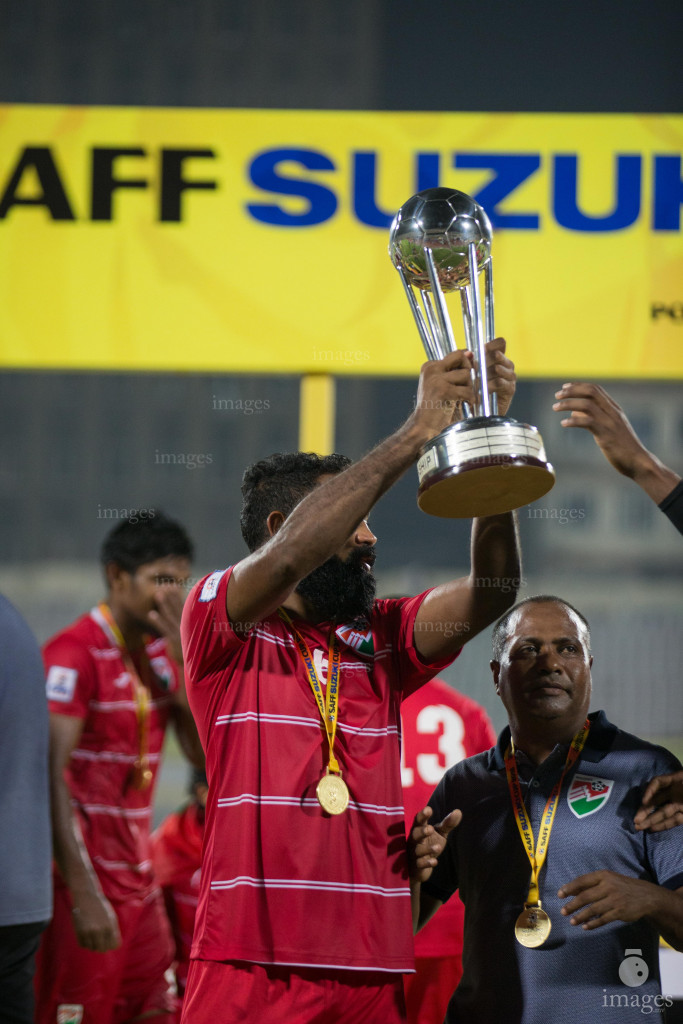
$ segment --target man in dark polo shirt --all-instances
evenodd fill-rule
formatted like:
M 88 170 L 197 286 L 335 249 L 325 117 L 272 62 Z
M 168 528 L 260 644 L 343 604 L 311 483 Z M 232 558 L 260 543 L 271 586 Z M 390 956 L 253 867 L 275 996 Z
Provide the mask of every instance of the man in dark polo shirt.
M 588 715 L 591 693 L 590 633 L 579 612 L 556 597 L 539 597 L 520 602 L 494 627 L 492 671 L 496 689 L 507 710 L 509 723 L 492 750 L 460 762 L 447 772 L 430 800 L 436 830 L 425 811 L 417 815 L 411 835 L 414 919 L 420 928 L 457 889 L 466 907 L 462 980 L 450 1002 L 446 1024 L 548 1024 L 642 1021 L 643 1014 L 659 1013 L 673 1001 L 659 988 L 658 941 L 661 934 L 674 948 L 683 949 L 683 841 L 679 831 L 638 831 L 633 820 L 651 776 L 681 768 L 671 753 L 615 728 L 600 711 Z

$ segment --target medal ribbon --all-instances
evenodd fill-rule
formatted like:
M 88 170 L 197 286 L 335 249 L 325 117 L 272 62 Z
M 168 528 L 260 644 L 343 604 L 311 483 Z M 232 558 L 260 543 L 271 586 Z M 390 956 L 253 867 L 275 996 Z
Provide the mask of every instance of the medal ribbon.
M 317 675 L 312 655 L 306 642 L 296 629 L 289 615 L 284 608 L 280 608 L 277 613 L 290 628 L 300 657 L 302 661 L 326 731 L 330 753 L 328 767 L 329 772 L 341 775 L 341 770 L 333 751 L 337 728 L 341 653 L 334 630 L 330 632 L 328 659 L 328 674 L 326 700 L 323 694 L 322 685 Z
M 514 744 L 511 739 L 505 754 L 505 767 L 516 823 L 531 866 L 531 878 L 527 900 L 527 904 L 539 904 L 539 892 L 538 879 L 547 855 L 550 836 L 564 778 L 570 767 L 576 763 L 586 742 L 590 727 L 590 722 L 587 718 L 584 726 L 572 739 L 561 775 L 548 797 L 541 821 L 541 825 L 535 850 L 533 834 L 523 799 L 514 752 Z
M 141 772 L 149 771 L 149 760 L 148 756 L 149 740 L 150 690 L 143 682 L 133 660 L 124 638 L 109 608 L 105 603 L 100 603 L 98 609 L 108 629 L 109 637 L 119 649 L 123 661 L 131 677 L 135 701 L 139 750 L 138 759 Z M 149 663 L 146 651 L 143 647 L 142 662 L 149 671 Z

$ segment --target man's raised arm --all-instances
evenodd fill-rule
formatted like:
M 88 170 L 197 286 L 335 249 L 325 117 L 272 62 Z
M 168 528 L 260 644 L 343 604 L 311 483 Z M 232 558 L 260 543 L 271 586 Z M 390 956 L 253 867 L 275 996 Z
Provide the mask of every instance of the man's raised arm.
M 416 460 L 421 447 L 452 422 L 460 403 L 473 400 L 470 371 L 472 358 L 470 353 L 458 350 L 441 360 L 425 363 L 421 371 L 415 408 L 402 426 L 361 460 L 323 482 L 302 500 L 288 517 L 275 510 L 268 517 L 269 541 L 235 566 L 227 592 L 227 609 L 230 620 L 236 628 L 262 619 L 274 612 L 303 578 L 339 551 L 376 502 Z

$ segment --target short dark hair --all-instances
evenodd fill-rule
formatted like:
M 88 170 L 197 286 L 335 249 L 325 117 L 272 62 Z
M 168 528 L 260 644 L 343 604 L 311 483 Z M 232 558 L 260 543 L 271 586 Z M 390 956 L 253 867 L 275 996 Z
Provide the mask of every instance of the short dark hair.
M 185 557 L 191 560 L 194 552 L 192 543 L 184 527 L 157 509 L 152 516 L 142 519 L 126 519 L 119 523 L 107 536 L 102 545 L 100 558 L 103 566 L 114 563 L 127 572 L 133 573 L 141 566 L 169 556 Z
M 291 453 L 276 453 L 248 467 L 244 472 L 241 489 L 243 498 L 240 521 L 242 535 L 250 551 L 256 550 L 268 539 L 267 520 L 271 512 L 280 511 L 286 518 L 307 494 L 311 492 L 322 475 L 340 473 L 352 463 L 346 456 L 335 454 L 321 456 L 314 453 L 295 452 Z
M 519 609 L 529 604 L 535 604 L 552 603 L 564 606 L 577 616 L 586 629 L 589 653 L 591 640 L 590 635 L 590 626 L 584 615 L 568 602 L 556 596 L 550 595 L 537 595 L 521 600 L 516 604 L 497 621 L 493 628 L 492 641 L 494 660 L 500 661 L 506 641 L 509 635 L 508 627 L 511 619 Z

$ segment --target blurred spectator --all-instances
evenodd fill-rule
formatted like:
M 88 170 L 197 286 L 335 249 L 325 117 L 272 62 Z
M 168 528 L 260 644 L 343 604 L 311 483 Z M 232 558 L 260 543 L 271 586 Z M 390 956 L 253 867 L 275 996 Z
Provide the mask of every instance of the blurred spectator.
M 52 914 L 51 856 L 48 771 L 48 717 L 43 668 L 39 647 L 27 624 L 6 598 L 0 596 L 0 720 L 3 724 L 0 745 L 0 827 L 4 836 L 0 848 L 0 1019 L 6 1024 L 32 1024 L 34 1011 L 33 980 L 36 952 L 41 934 Z

